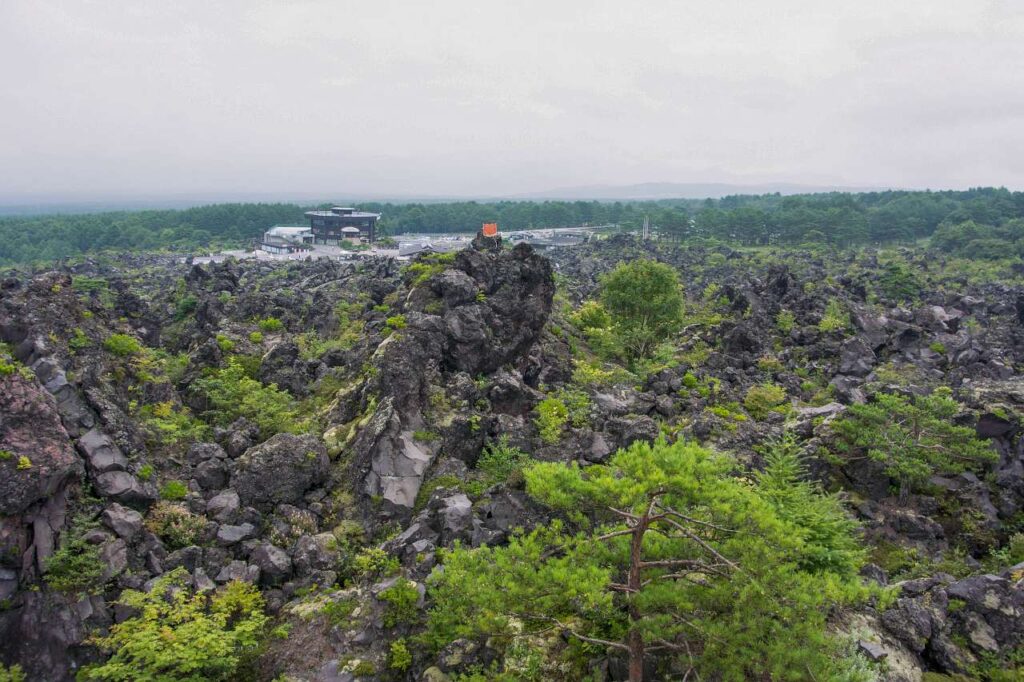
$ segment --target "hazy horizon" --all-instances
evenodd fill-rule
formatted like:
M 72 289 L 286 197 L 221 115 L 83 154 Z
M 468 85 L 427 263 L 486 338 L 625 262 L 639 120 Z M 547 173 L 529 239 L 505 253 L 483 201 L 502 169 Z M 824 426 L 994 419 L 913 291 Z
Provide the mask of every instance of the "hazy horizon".
M 0 93 L 0 204 L 142 201 L 178 197 L 299 197 L 514 198 L 588 187 L 664 183 L 752 185 L 796 184 L 814 187 L 956 189 L 986 185 L 1024 189 L 1024 40 L 1024 14 L 1009 1 L 817 2 L 650 2 L 641 8 L 606 2 L 519 3 L 503 6 L 445 1 L 425 5 L 393 2 L 138 2 L 123 6 L 82 0 L 9 0 L 0 6 L 0 54 L 5 86 Z

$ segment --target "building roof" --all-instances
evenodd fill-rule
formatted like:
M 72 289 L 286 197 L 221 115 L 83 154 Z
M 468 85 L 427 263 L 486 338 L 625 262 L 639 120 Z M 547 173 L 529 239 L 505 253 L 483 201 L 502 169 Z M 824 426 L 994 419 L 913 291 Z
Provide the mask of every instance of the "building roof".
M 294 237 L 302 235 L 304 233 L 311 233 L 311 228 L 308 226 L 291 226 L 280 225 L 272 227 L 265 233 L 270 236 L 289 237 Z
M 308 217 L 343 217 L 366 218 L 379 218 L 380 214 L 376 213 L 357 211 L 353 211 L 349 213 L 338 213 L 333 211 L 319 210 L 314 210 L 312 211 L 307 211 L 304 215 Z
M 420 240 L 418 241 L 410 241 L 400 242 L 398 248 L 399 256 L 408 256 L 427 251 L 434 251 L 436 250 L 429 240 Z

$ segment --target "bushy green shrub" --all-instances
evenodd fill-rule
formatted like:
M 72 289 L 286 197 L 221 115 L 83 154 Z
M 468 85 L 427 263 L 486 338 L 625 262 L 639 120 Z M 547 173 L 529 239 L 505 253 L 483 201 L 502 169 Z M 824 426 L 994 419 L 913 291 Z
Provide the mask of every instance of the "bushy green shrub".
M 141 352 L 142 347 L 139 341 L 133 337 L 126 334 L 117 333 L 111 335 L 104 341 L 103 345 L 106 350 L 114 355 L 121 357 L 127 357 L 135 355 Z
M 683 323 L 683 299 L 677 273 L 671 266 L 654 261 L 641 259 L 623 263 L 601 279 L 601 303 L 611 318 L 614 331 L 627 357 L 632 360 L 648 356 L 658 345 L 680 329 Z
M 380 592 L 376 597 L 386 603 L 382 621 L 386 627 L 393 627 L 400 624 L 408 624 L 414 622 L 418 616 L 418 604 L 420 597 L 419 591 L 415 583 L 407 579 L 399 578 L 394 585 Z
M 195 295 L 188 294 L 179 299 L 175 306 L 175 319 L 180 321 L 192 314 L 196 309 L 198 305 L 198 299 Z
M 243 665 L 255 657 L 265 636 L 269 619 L 263 612 L 263 597 L 255 586 L 234 580 L 211 596 L 191 591 L 189 575 L 184 568 L 178 568 L 158 579 L 150 593 L 126 589 L 117 601 L 139 615 L 112 626 L 108 635 L 93 637 L 93 643 L 112 655 L 106 662 L 82 668 L 77 679 L 87 681 L 126 682 L 136 680 L 167 681 L 223 681 L 236 680 Z
M 389 651 L 388 664 L 391 669 L 403 672 L 407 670 L 412 664 L 412 656 L 404 639 L 399 639 L 391 642 Z
M 441 439 L 440 435 L 433 431 L 424 429 L 420 429 L 413 432 L 413 440 L 425 443 L 435 442 Z
M 188 490 L 187 486 L 183 482 L 176 480 L 172 480 L 165 483 L 160 490 L 160 496 L 163 500 L 174 501 L 183 500 L 187 496 Z
M 909 397 L 877 392 L 869 403 L 850 406 L 843 418 L 834 422 L 833 429 L 838 437 L 835 447 L 844 456 L 866 455 L 881 464 L 888 475 L 898 483 L 901 495 L 905 496 L 913 488 L 925 482 L 931 476 L 938 473 L 956 474 L 998 458 L 988 443 L 978 438 L 973 428 L 957 425 L 953 419 L 962 409 L 949 388 L 943 387 L 926 396 Z
M 74 593 L 90 591 L 98 588 L 105 569 L 101 556 L 101 546 L 85 542 L 84 535 L 95 525 L 79 516 L 61 536 L 57 550 L 45 561 L 44 576 L 48 585 L 57 590 Z
M 491 441 L 486 445 L 477 462 L 477 469 L 484 474 L 488 482 L 507 482 L 515 475 L 520 473 L 524 465 L 530 461 L 529 455 L 509 444 L 508 437 L 504 434 L 496 441 Z
M 258 325 L 261 331 L 270 333 L 281 331 L 283 328 L 283 324 L 280 319 L 273 317 L 268 317 L 258 321 Z
M 779 311 L 776 317 L 776 326 L 781 333 L 785 334 L 789 334 L 794 328 L 796 320 L 794 313 L 784 309 Z
M 612 319 L 608 312 L 600 302 L 596 301 L 587 301 L 582 304 L 580 308 L 572 314 L 570 319 L 580 330 L 585 331 L 593 329 L 607 329 L 611 327 Z
M 288 393 L 277 388 L 275 384 L 265 385 L 248 375 L 244 361 L 237 356 L 231 356 L 225 368 L 213 370 L 193 383 L 193 388 L 204 395 L 210 407 L 207 415 L 214 422 L 221 425 L 228 425 L 239 417 L 245 417 L 259 426 L 263 435 L 268 436 L 281 431 L 297 431 L 303 426 L 297 418 L 295 401 Z
M 15 665 L 8 667 L 0 664 L 0 682 L 26 682 L 27 678 L 21 666 Z
M 601 387 L 610 385 L 625 378 L 628 374 L 622 368 L 604 369 L 598 361 L 590 362 L 580 359 L 574 359 L 573 383 L 583 386 Z
M 405 315 L 400 314 L 386 318 L 386 325 L 393 330 L 400 330 L 406 327 L 407 324 Z
M 846 330 L 850 325 L 850 320 L 849 313 L 838 299 L 831 299 L 828 303 L 825 311 L 821 319 L 818 324 L 818 329 L 823 332 L 828 332 Z
M 164 445 L 175 445 L 187 442 L 193 442 L 201 440 L 209 434 L 209 427 L 193 416 L 188 408 L 183 406 L 176 406 L 173 402 L 168 401 L 144 406 L 139 410 L 140 420 L 149 433 L 149 440 L 154 443 Z
M 757 489 L 761 496 L 771 504 L 779 516 L 793 525 L 801 535 L 803 540 L 797 560 L 803 569 L 814 572 L 827 571 L 849 578 L 856 575 L 865 560 L 865 552 L 856 539 L 858 525 L 844 508 L 839 497 L 824 492 L 819 485 L 811 481 L 806 461 L 794 436 L 788 433 L 784 437 L 769 442 L 759 449 L 764 458 L 764 469 L 756 474 Z
M 257 344 L 261 344 L 264 339 L 263 333 L 259 331 L 252 331 L 248 336 L 251 343 Z
M 547 398 L 539 403 L 536 408 L 537 415 L 535 421 L 540 437 L 545 443 L 552 444 L 559 441 L 563 430 L 569 418 L 569 413 L 566 405 L 561 399 L 552 396 Z
M 88 347 L 91 343 L 91 341 L 81 328 L 74 328 L 72 336 L 68 341 L 68 347 L 73 351 L 78 351 Z
M 207 523 L 206 517 L 192 513 L 183 505 L 166 502 L 158 502 L 150 509 L 145 521 L 145 525 L 148 530 L 162 539 L 169 548 L 174 549 L 195 545 L 199 542 Z
M 636 663 L 642 663 L 645 646 L 688 645 L 692 654 L 684 659 L 702 679 L 742 680 L 784 678 L 794 670 L 793 679 L 864 681 L 869 677 L 850 674 L 855 664 L 840 652 L 843 645 L 829 634 L 828 613 L 868 595 L 856 574 L 804 568 L 798 563 L 811 530 L 801 528 L 803 514 L 792 513 L 787 503 L 773 504 L 748 482 L 734 477 L 735 461 L 680 440 L 672 445 L 637 443 L 615 454 L 605 466 L 534 462 L 525 472 L 528 495 L 556 510 L 561 518 L 527 533 L 514 533 L 505 545 L 454 549 L 444 555 L 444 570 L 430 577 L 431 605 L 423 641 L 438 650 L 459 639 L 489 638 L 508 664 L 515 642 L 542 636 L 554 627 L 562 636 L 581 644 L 598 638 L 625 650 L 628 641 Z M 583 679 L 583 665 L 563 648 L 534 648 L 546 663 L 562 672 L 556 679 Z
M 765 383 L 752 386 L 747 391 L 744 398 L 744 408 L 756 419 L 762 419 L 785 402 L 786 398 L 785 389 L 774 383 Z
M 916 298 L 920 293 L 922 286 L 921 281 L 915 273 L 906 263 L 899 261 L 893 261 L 883 265 L 875 281 L 878 290 L 888 298 L 898 301 L 907 301 Z
M 369 547 L 362 550 L 355 556 L 352 562 L 352 567 L 358 577 L 371 580 L 390 575 L 398 571 L 399 565 L 398 558 L 390 555 L 383 549 L 376 547 Z
M 227 353 L 234 351 L 235 343 L 230 338 L 223 334 L 217 334 L 215 339 L 218 346 L 222 352 Z
M 418 256 L 416 260 L 405 267 L 403 271 L 407 282 L 411 287 L 415 287 L 425 282 L 432 277 L 444 271 L 449 265 L 453 263 L 457 254 L 453 252 L 439 253 L 425 254 Z

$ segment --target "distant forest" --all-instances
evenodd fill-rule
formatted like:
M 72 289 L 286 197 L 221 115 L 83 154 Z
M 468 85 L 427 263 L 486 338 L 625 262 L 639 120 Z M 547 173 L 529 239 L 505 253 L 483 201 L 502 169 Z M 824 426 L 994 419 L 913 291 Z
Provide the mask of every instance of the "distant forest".
M 583 225 L 612 225 L 624 230 L 636 230 L 647 216 L 660 237 L 677 241 L 713 240 L 742 245 L 786 245 L 817 244 L 839 246 L 909 243 L 935 234 L 934 244 L 950 252 L 980 258 L 1019 256 L 1024 252 L 1024 193 L 992 188 L 980 188 L 963 191 L 899 191 L 794 195 L 729 196 L 720 199 L 611 202 L 583 201 L 517 201 L 390 204 L 370 202 L 357 204 L 360 209 L 381 213 L 380 234 L 467 232 L 476 230 L 484 222 L 497 221 L 503 231 Z M 0 264 L 30 263 L 116 250 L 163 250 L 182 251 L 243 246 L 274 224 L 303 224 L 305 207 L 292 204 L 219 204 L 180 210 L 156 210 L 0 218 Z

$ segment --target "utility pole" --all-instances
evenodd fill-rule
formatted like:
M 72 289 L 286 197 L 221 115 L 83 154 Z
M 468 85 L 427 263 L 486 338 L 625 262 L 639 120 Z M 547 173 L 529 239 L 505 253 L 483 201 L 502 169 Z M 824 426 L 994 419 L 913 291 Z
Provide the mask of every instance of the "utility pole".
M 645 215 L 643 223 L 642 234 L 642 239 L 646 241 L 649 239 L 650 232 L 649 221 L 649 217 Z

